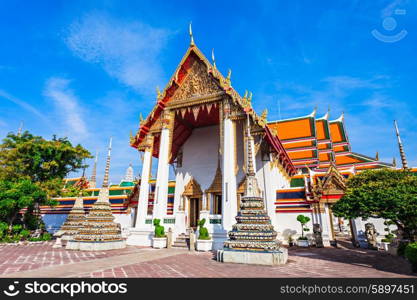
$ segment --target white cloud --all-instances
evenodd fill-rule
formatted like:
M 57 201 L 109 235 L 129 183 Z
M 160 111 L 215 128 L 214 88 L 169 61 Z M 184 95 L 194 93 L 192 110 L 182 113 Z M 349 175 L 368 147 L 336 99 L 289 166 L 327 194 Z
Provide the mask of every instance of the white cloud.
M 169 34 L 166 30 L 154 28 L 148 25 L 137 22 L 128 22 L 119 20 L 111 17 L 105 14 L 95 13 L 87 15 L 71 24 L 65 42 L 75 55 L 88 62 L 95 63 L 99 65 L 111 76 L 117 79 L 124 84 L 140 92 L 146 92 L 153 91 L 156 85 L 160 82 L 162 73 L 158 61 L 158 56 L 167 39 Z
M 88 133 L 87 128 L 84 122 L 81 110 L 78 104 L 78 100 L 74 93 L 69 87 L 69 80 L 61 78 L 50 78 L 46 83 L 44 91 L 44 95 L 51 99 L 54 103 L 57 109 L 67 126 L 70 130 L 72 134 L 77 136 L 78 139 L 82 139 L 87 137 Z
M 11 95 L 5 91 L 4 90 L 0 90 L 0 97 L 8 100 L 14 103 L 24 109 L 28 111 L 42 119 L 42 120 L 47 121 L 47 120 L 43 114 L 38 110 L 31 105 L 24 101 Z

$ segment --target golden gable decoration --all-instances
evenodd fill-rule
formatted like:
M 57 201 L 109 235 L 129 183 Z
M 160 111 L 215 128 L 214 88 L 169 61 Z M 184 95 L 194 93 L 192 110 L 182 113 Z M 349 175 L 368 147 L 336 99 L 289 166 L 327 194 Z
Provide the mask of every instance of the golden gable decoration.
M 201 189 L 200 184 L 193 178 L 192 177 L 186 186 L 185 189 L 183 193 L 183 196 L 190 196 L 188 197 L 195 196 L 201 196 L 203 193 Z
M 186 100 L 191 98 L 196 97 L 214 94 L 220 92 L 221 90 L 215 82 L 208 72 L 207 68 L 203 62 L 197 60 L 193 62 L 193 63 L 186 77 L 178 89 L 174 94 L 172 99 L 169 102 L 169 106 L 177 102 Z

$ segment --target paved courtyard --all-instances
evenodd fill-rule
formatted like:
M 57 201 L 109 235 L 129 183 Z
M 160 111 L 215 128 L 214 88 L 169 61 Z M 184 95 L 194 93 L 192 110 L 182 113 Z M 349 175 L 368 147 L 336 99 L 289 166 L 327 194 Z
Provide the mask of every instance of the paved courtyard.
M 54 249 L 51 242 L 45 242 L 40 244 L 16 245 L 10 245 L 0 244 L 0 277 L 91 277 L 95 278 L 108 277 L 208 277 L 349 277 L 416 277 L 410 271 L 408 263 L 402 257 L 395 257 L 383 252 L 361 249 L 336 248 L 308 249 L 302 249 L 290 248 L 289 253 L 289 261 L 287 265 L 274 267 L 266 266 L 245 265 L 220 263 L 215 261 L 212 253 L 192 252 L 180 249 L 167 249 L 157 250 L 150 248 L 130 246 L 124 249 L 104 252 L 90 252 L 68 251 L 64 249 Z

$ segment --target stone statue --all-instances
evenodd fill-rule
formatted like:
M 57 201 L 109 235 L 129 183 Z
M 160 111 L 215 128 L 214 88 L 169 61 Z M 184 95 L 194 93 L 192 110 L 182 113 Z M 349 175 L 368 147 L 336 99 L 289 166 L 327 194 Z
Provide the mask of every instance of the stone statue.
M 190 246 L 189 250 L 191 251 L 195 251 L 195 247 L 196 237 L 193 229 L 191 228 L 190 227 L 189 236 Z
M 313 224 L 313 233 L 315 241 L 316 247 L 318 248 L 322 248 L 324 247 L 322 235 L 322 230 L 321 225 L 316 223 L 317 224 Z
M 365 234 L 367 241 L 369 250 L 370 249 L 376 250 L 377 248 L 377 239 L 376 241 L 377 233 L 375 227 L 372 223 L 366 223 L 365 226 Z
M 169 228 L 167 234 L 167 248 L 172 248 L 173 233 L 171 228 Z

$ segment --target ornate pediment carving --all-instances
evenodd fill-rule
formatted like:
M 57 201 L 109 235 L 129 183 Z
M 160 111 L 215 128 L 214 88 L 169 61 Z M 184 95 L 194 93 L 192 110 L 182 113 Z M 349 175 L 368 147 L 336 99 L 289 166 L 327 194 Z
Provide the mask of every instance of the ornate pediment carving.
M 315 200 L 320 201 L 323 195 L 340 195 L 345 193 L 346 187 L 346 180 L 332 163 L 323 179 L 317 177 L 311 188 L 311 191 Z
M 206 65 L 202 62 L 198 60 L 195 60 L 189 70 L 188 73 L 178 89 L 175 92 L 172 98 L 169 102 L 169 105 L 175 104 L 175 102 L 180 102 L 191 98 L 211 95 L 222 91 L 219 86 L 215 83 L 214 79 L 208 72 Z
M 193 178 L 192 177 L 186 186 L 185 189 L 183 193 L 184 196 L 193 197 L 197 197 L 202 195 L 203 194 L 200 186 L 198 182 Z

